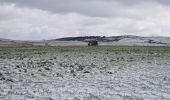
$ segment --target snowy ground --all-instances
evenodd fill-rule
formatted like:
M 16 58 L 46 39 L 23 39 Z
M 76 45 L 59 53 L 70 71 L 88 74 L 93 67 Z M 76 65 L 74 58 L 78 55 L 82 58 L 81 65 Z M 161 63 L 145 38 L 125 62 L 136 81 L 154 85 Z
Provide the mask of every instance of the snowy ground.
M 108 46 L 97 47 L 75 46 L 66 46 L 64 47 L 26 47 L 28 48 L 21 47 L 17 48 L 11 47 L 1 47 L 0 50 L 0 100 L 170 100 L 170 47 L 148 47 L 118 46 L 114 47 Z

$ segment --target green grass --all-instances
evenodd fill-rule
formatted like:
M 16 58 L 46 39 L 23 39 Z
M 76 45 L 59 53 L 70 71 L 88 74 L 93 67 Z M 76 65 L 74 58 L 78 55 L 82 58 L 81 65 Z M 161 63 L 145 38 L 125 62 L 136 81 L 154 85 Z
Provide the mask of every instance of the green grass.
M 95 47 L 91 46 L 58 46 L 54 47 L 50 46 L 48 47 L 38 46 L 34 46 L 32 47 L 0 47 L 0 58 L 20 58 L 22 59 L 26 57 L 37 55 L 43 55 L 49 53 L 59 53 L 72 52 L 76 52 L 93 53 L 98 53 L 102 52 L 111 53 L 127 53 L 131 54 L 132 53 L 136 53 L 155 54 L 155 53 L 159 54 L 163 54 L 170 53 L 170 48 L 169 46 L 165 47 L 167 46 L 99 46 Z

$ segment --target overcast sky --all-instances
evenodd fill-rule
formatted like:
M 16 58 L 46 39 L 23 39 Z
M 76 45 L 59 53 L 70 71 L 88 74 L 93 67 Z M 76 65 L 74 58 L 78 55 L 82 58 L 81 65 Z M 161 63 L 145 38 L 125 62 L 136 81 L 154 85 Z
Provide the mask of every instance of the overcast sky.
M 102 36 L 129 35 L 152 36 L 170 36 L 170 0 L 0 0 L 0 38 L 4 38 L 24 40 L 32 40 L 49 39 L 53 39 L 63 37 L 78 36 L 97 35 Z

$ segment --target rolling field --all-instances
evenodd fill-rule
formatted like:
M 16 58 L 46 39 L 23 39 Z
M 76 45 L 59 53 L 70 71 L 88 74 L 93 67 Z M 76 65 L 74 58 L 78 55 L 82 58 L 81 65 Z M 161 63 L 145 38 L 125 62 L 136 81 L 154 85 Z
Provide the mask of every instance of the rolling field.
M 64 46 L 52 47 L 34 46 L 32 47 L 0 47 L 0 100 L 170 100 L 170 47 L 162 46 L 100 46 L 96 47 L 78 46 Z

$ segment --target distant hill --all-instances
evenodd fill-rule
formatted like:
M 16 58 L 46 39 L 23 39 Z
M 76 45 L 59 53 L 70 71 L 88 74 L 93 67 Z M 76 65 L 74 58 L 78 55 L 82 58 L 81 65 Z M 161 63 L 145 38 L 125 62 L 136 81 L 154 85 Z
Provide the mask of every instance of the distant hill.
M 0 41 L 10 41 L 10 39 L 8 39 L 0 38 Z
M 107 41 L 106 37 L 94 36 L 86 36 L 82 37 L 67 37 L 63 38 L 55 39 L 55 41 L 82 41 L 82 42 L 87 40 L 90 39 L 94 39 L 100 41 L 104 41 L 106 39 Z
M 0 38 L 0 46 L 32 46 L 32 43 L 28 41 L 25 41 L 13 40 L 8 39 Z
M 121 36 L 114 36 L 108 37 L 102 36 L 104 37 L 98 36 L 92 36 L 76 37 L 68 37 L 56 39 L 50 40 L 51 41 L 76 41 L 85 42 L 90 39 L 97 40 L 99 42 L 110 42 L 108 43 L 112 42 L 113 44 L 122 45 L 143 45 L 141 44 L 148 45 L 146 44 L 153 45 L 170 45 L 170 37 L 143 37 L 131 35 L 123 35 Z
M 100 42 L 109 42 L 117 40 L 112 37 L 108 37 L 102 36 L 104 37 L 100 36 L 85 36 L 83 37 L 68 37 L 56 39 L 52 40 L 55 41 L 78 41 L 85 42 L 90 39 L 96 40 Z
M 87 43 L 90 40 L 96 40 L 101 43 L 98 44 L 101 45 L 137 45 L 154 46 L 170 46 L 170 37 L 144 37 L 129 35 L 125 35 L 121 36 L 113 36 L 109 37 L 101 36 L 90 36 L 74 37 L 67 37 L 63 38 L 55 39 L 44 41 L 25 41 L 13 40 L 0 38 L 0 46 L 25 46 L 40 45 L 44 45 L 47 41 L 50 44 L 55 46 L 60 45 L 87 45 L 86 41 Z

